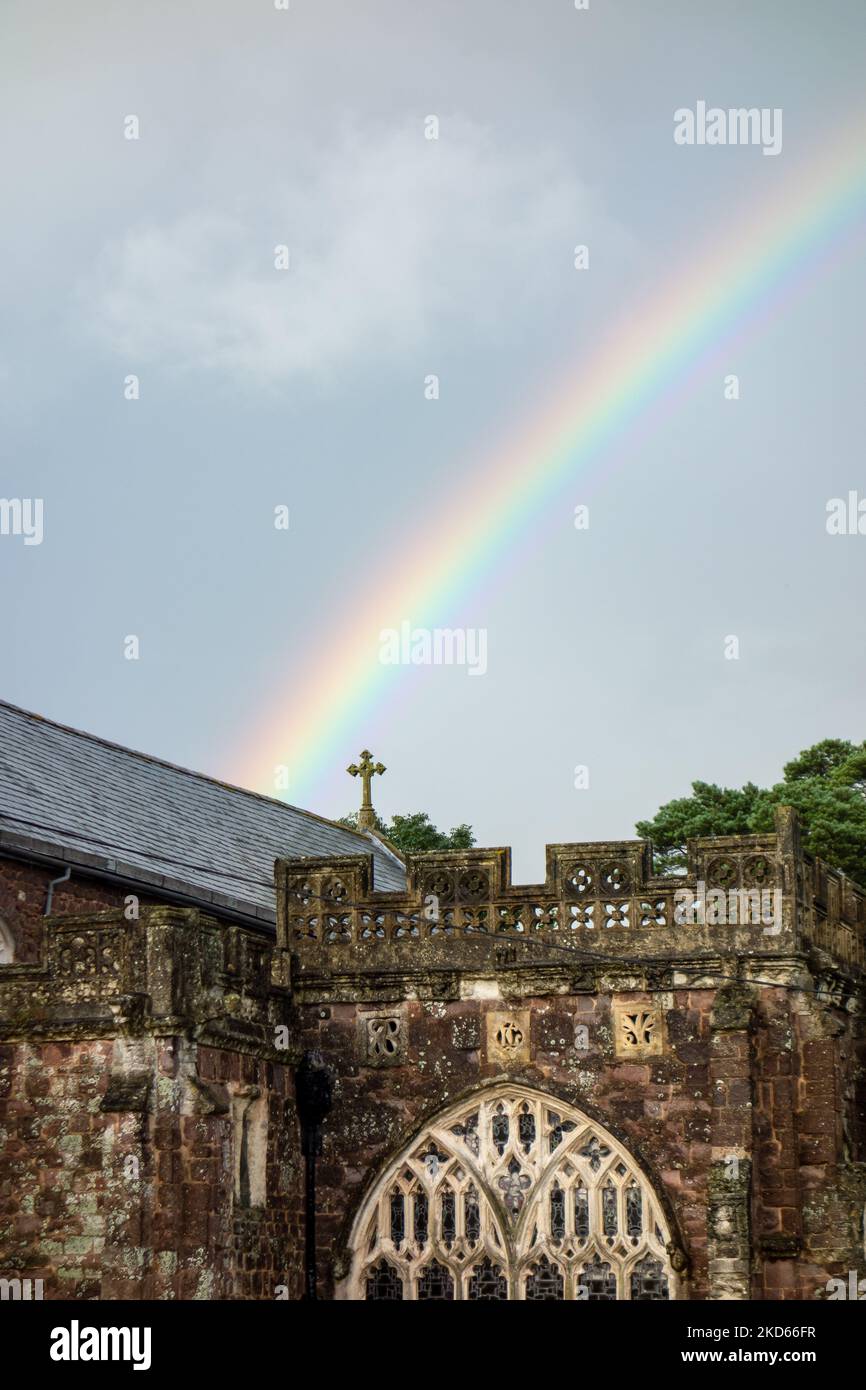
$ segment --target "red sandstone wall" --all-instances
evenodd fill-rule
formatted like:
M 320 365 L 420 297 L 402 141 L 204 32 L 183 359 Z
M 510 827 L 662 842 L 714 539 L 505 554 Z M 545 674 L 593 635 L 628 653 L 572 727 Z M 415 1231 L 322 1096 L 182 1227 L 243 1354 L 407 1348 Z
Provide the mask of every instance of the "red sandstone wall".
M 0 1272 L 45 1279 L 46 1297 L 273 1297 L 278 1285 L 300 1294 L 302 1237 L 300 1158 L 290 1068 L 233 1052 L 162 1039 L 151 1057 L 154 1083 L 149 1113 L 100 1111 L 114 1056 L 114 1042 L 16 1042 L 0 1045 Z M 666 1017 L 666 1053 L 643 1061 L 616 1060 L 610 1054 L 611 1000 L 584 994 L 519 1000 L 532 1010 L 531 1062 L 513 1077 L 568 1100 L 610 1128 L 643 1164 L 668 1207 L 689 1258 L 693 1297 L 708 1295 L 707 1179 L 720 1147 L 751 1149 L 753 1298 L 811 1297 L 832 1277 L 845 1278 L 862 1229 L 862 1198 L 848 1171 L 866 1158 L 865 1047 L 858 1019 L 783 990 L 763 989 L 753 1029 L 710 1036 L 714 991 L 677 991 Z M 503 1005 L 483 1000 L 450 1004 L 405 1004 L 409 1052 L 403 1064 L 376 1069 L 360 1063 L 357 1014 L 388 1012 L 388 1004 L 304 1006 L 299 1050 L 319 1047 L 338 1081 L 320 1167 L 320 1258 L 324 1296 L 330 1296 L 332 1257 L 339 1251 L 365 1184 L 426 1117 L 501 1071 L 483 1052 L 484 1014 Z M 232 1115 L 200 1112 L 189 1093 L 189 1071 L 223 1095 L 254 1085 L 268 1095 L 267 1210 L 241 1209 L 233 1199 Z M 6 860 L 0 867 L 0 912 L 17 936 L 18 961 L 37 960 L 47 884 L 57 873 Z M 126 890 L 74 877 L 55 891 L 55 913 L 98 911 L 121 904 Z M 590 1049 L 578 1054 L 572 1045 L 575 1022 L 589 1026 Z M 124 1175 L 128 1159 L 138 1160 L 138 1178 Z
M 755 1275 L 755 1298 L 807 1299 L 831 1277 L 847 1279 L 851 1260 L 839 1259 L 842 1244 L 854 1249 L 862 1232 L 862 1209 L 846 1170 L 866 1158 L 862 1083 L 864 1042 L 857 1035 L 857 1021 L 841 1008 L 817 1015 L 805 997 L 767 989 L 762 996 L 753 1046 L 755 1078 L 753 1220 L 756 1244 L 797 1242 L 801 1253 L 762 1262 Z
M 43 1279 L 45 1298 L 274 1298 L 280 1285 L 295 1299 L 300 1293 L 301 1208 L 299 1143 L 291 1067 L 225 1048 L 199 1046 L 177 1037 L 153 1038 L 145 1033 L 120 1067 L 151 1076 L 146 1110 L 100 1110 L 113 1073 L 117 1077 L 120 1042 L 112 1040 L 0 1042 L 0 1274 Z M 258 1087 L 267 1105 L 267 1206 L 241 1206 L 234 1194 L 235 1129 L 230 1100 L 238 1088 Z M 0 912 L 16 937 L 16 965 L 39 961 L 46 887 L 58 871 L 0 860 Z M 121 906 L 128 890 L 75 876 L 55 890 L 53 914 L 61 916 Z M 191 1076 L 210 1088 L 202 1093 Z
M 708 1181 L 713 1162 L 744 1151 L 753 1158 L 751 1228 L 752 1297 L 772 1299 L 811 1298 L 833 1277 L 845 1277 L 862 1215 L 844 1184 L 840 1162 L 864 1157 L 851 1020 L 841 1011 L 819 1017 L 801 997 L 794 1006 L 787 990 L 763 989 L 754 1029 L 710 1032 L 715 990 L 676 991 L 666 1018 L 666 1054 L 637 1062 L 611 1058 L 611 998 L 587 996 L 520 998 L 520 1007 L 532 1009 L 531 1063 L 507 1075 L 574 1104 L 612 1130 L 642 1164 L 665 1202 L 689 1258 L 691 1297 L 708 1298 Z M 350 1225 L 368 1183 L 426 1119 L 485 1081 L 505 1075 L 500 1064 L 486 1061 L 483 1046 L 455 1046 L 460 1036 L 483 1041 L 485 1012 L 503 1009 L 502 1002 L 482 1000 L 441 1005 L 410 1002 L 400 1007 L 408 1028 L 406 1057 L 400 1064 L 374 1068 L 359 1061 L 358 1015 L 396 1011 L 398 1006 L 311 1005 L 302 1010 L 303 1047 L 318 1047 L 338 1080 L 320 1167 L 319 1258 L 325 1298 L 333 1294 L 333 1258 L 344 1251 Z M 586 1023 L 590 1036 L 589 1052 L 574 1051 L 574 1023 Z M 762 1237 L 793 1237 L 800 1245 L 786 1254 L 785 1243 L 760 1246 Z M 815 1037 L 817 1029 L 839 1029 L 840 1039 Z
M 36 963 L 39 958 L 48 885 L 63 871 L 56 868 L 47 868 L 10 859 L 0 860 L 0 915 L 8 925 L 15 939 L 16 963 Z M 74 869 L 71 879 L 55 887 L 52 906 L 52 914 L 67 915 L 103 911 L 110 908 L 123 906 L 124 899 L 132 890 L 85 878 Z M 144 906 L 158 902 L 158 898 L 140 894 L 139 901 Z
M 112 1046 L 109 1041 L 80 1044 L 17 1044 L 0 1046 L 0 1265 L 2 1271 L 45 1280 L 45 1297 L 99 1297 L 106 1240 L 111 1180 L 103 1160 L 110 1135 L 123 1146 L 132 1144 L 127 1117 L 100 1114 L 98 1107 L 107 1078 Z
M 642 1061 L 607 1061 L 598 1040 L 611 1035 L 611 999 L 581 995 L 520 999 L 520 1007 L 532 1009 L 532 1063 L 509 1076 L 570 1102 L 608 1127 L 644 1166 L 669 1210 L 689 1252 L 696 1296 L 705 1296 L 707 1281 L 706 1184 L 711 1155 L 708 1065 L 709 1020 L 713 991 L 680 991 L 668 1019 L 670 1053 Z M 484 1016 L 489 1009 L 502 1009 L 502 1001 L 474 1001 L 444 1006 L 408 1002 L 408 1056 L 405 1064 L 375 1069 L 358 1065 L 356 1006 L 345 1004 L 330 1005 L 328 1019 L 321 1019 L 319 1006 L 303 1010 L 304 1047 L 318 1047 L 338 1078 L 334 1108 L 325 1128 L 324 1154 L 320 1167 L 319 1259 L 323 1273 L 329 1269 L 334 1253 L 342 1247 L 365 1184 L 426 1118 L 485 1080 L 504 1075 L 501 1066 L 485 1062 L 480 1049 L 454 1047 L 454 1025 L 468 1023 L 467 1036 L 484 1036 Z M 575 1023 L 586 1023 L 590 1033 L 590 1050 L 578 1053 L 572 1047 Z M 331 1296 L 334 1281 L 326 1273 L 323 1297 Z M 381 1005 L 367 1012 L 389 1012 Z
M 149 1114 L 100 1112 L 112 1061 L 113 1042 L 16 1044 L 0 1047 L 0 1272 L 45 1280 L 45 1298 L 275 1298 L 278 1286 L 287 1285 L 290 1299 L 299 1296 L 300 1216 L 298 1146 L 290 1069 L 228 1051 L 200 1048 L 197 1075 L 230 1091 L 236 1083 L 258 1086 L 268 1105 L 267 1207 L 243 1209 L 233 1198 L 233 1139 L 231 1114 L 180 1114 L 172 1107 L 180 1064 L 174 1040 L 164 1040 L 159 1049 L 159 1089 L 170 1082 L 169 1105 L 155 1101 Z

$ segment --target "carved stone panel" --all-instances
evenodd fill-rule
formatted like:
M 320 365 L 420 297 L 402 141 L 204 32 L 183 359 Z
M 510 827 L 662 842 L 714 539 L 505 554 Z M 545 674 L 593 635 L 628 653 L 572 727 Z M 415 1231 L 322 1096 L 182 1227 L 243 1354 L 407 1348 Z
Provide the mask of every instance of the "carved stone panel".
M 399 1013 L 372 1016 L 367 1015 L 360 1017 L 361 1039 L 361 1055 L 367 1065 L 377 1067 L 393 1065 L 405 1059 L 405 1022 Z
M 49 954 L 51 973 L 66 997 L 101 999 L 116 997 L 121 991 L 126 955 L 123 927 L 112 925 L 95 925 L 79 922 L 72 925 L 54 923 L 49 936 Z
M 494 1011 L 487 1014 L 487 1061 L 504 1065 L 523 1064 L 530 1060 L 530 1011 L 525 1009 L 506 1011 Z
M 625 1059 L 642 1058 L 659 1055 L 664 1051 L 664 1031 L 662 1011 L 656 1003 L 619 1002 L 613 1005 L 614 1023 L 614 1040 L 616 1057 Z

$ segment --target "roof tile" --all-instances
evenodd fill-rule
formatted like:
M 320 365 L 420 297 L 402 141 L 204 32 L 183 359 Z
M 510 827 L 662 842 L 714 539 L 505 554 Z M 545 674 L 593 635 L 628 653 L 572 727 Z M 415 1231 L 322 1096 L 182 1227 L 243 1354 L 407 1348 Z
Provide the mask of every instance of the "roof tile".
M 64 850 L 66 859 L 76 853 L 100 855 L 183 884 L 192 895 L 207 900 L 214 892 L 257 915 L 274 912 L 273 861 L 277 856 L 318 857 L 373 853 L 375 888 L 398 891 L 406 883 L 399 863 L 380 846 L 363 835 L 284 803 L 218 781 L 50 721 L 0 701 L 0 828 Z

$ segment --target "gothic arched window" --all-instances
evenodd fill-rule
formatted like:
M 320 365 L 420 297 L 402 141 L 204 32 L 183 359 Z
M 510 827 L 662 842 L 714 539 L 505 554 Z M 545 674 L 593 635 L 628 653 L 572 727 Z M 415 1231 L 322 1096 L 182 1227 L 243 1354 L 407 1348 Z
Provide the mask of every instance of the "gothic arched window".
M 444 1112 L 381 1173 L 353 1225 L 351 1270 L 339 1294 L 350 1299 L 505 1301 L 665 1300 L 676 1296 L 677 1280 L 666 1251 L 671 1237 L 657 1195 L 631 1155 L 601 1126 L 574 1108 L 522 1086 L 504 1083 Z
M 11 932 L 5 922 L 0 917 L 0 965 L 9 964 L 13 963 L 14 959 L 14 939 Z

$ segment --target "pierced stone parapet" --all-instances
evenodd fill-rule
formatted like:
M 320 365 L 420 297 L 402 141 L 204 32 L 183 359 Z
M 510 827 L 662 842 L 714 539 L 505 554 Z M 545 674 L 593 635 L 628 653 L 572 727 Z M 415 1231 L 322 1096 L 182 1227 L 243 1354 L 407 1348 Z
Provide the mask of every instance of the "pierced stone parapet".
M 650 843 L 639 840 L 548 845 L 544 884 L 513 884 L 509 849 L 501 848 L 408 855 L 405 892 L 377 892 L 371 856 L 276 861 L 278 946 L 292 958 L 294 979 L 323 974 L 449 968 L 468 970 L 545 967 L 578 959 L 598 962 L 706 959 L 737 955 L 787 958 L 816 950 L 830 958 L 829 965 L 849 973 L 865 969 L 866 894 L 856 884 L 801 853 L 794 815 L 781 808 L 775 835 L 707 838 L 689 843 L 689 872 L 682 876 L 655 876 Z
M 272 942 L 255 930 L 224 924 L 194 909 L 175 907 L 145 907 L 132 920 L 120 909 L 47 919 L 40 961 L 31 964 L 4 966 L 0 974 L 0 1032 L 1 1036 L 88 1037 L 137 1036 L 194 1029 L 199 1039 L 229 1040 L 241 1047 L 272 1047 L 276 1026 L 284 1020 L 285 994 L 276 978 L 280 961 Z

